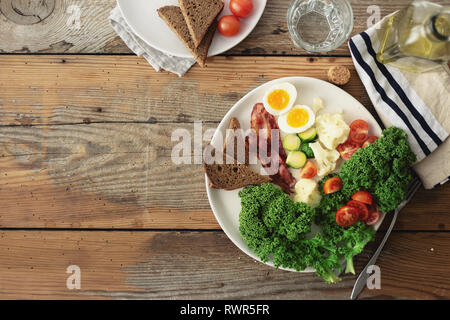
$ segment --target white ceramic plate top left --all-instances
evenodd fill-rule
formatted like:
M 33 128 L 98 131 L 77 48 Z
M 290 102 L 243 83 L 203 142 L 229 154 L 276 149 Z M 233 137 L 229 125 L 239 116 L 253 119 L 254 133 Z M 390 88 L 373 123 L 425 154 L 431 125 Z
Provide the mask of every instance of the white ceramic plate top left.
M 135 33 L 149 45 L 156 49 L 173 56 L 188 58 L 192 58 L 193 56 L 180 40 L 157 14 L 157 9 L 163 6 L 170 5 L 178 5 L 178 0 L 116 0 L 119 6 L 127 23 Z M 247 37 L 254 28 L 261 17 L 266 5 L 266 0 L 254 0 L 254 9 L 250 16 L 241 20 L 241 30 L 238 35 L 231 37 L 222 36 L 217 30 L 209 50 L 209 56 L 214 56 L 222 53 L 234 47 Z M 224 4 L 224 8 L 219 17 L 230 14 L 229 5 L 229 0 L 223 0 Z

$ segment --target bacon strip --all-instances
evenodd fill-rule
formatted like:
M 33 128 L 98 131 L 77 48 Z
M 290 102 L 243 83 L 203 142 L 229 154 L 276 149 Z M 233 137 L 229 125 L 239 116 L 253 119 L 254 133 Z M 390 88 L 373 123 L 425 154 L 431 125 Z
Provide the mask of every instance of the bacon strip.
M 270 176 L 275 184 L 279 185 L 285 193 L 291 194 L 297 180 L 291 174 L 285 162 L 287 157 L 286 152 L 282 146 L 281 139 L 281 135 L 278 135 L 279 148 L 276 154 L 271 154 L 271 143 L 272 139 L 271 134 L 272 129 L 279 129 L 275 117 L 266 111 L 262 103 L 257 103 L 253 108 L 251 116 L 251 127 L 257 135 L 249 135 L 248 143 L 252 146 L 256 145 L 258 147 L 254 148 L 250 147 L 250 150 L 257 150 L 257 155 L 263 167 L 267 168 L 271 166 L 275 158 L 278 158 L 278 172 L 275 174 Z M 259 130 L 265 129 L 265 131 L 261 131 Z M 262 156 L 267 155 L 267 158 Z

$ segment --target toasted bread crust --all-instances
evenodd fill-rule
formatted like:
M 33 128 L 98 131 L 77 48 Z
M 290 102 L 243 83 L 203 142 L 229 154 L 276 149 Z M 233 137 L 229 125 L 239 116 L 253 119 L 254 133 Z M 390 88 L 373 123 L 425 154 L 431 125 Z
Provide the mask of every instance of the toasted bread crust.
M 200 46 L 208 31 L 211 25 L 215 22 L 217 17 L 223 9 L 224 3 L 220 0 L 179 0 L 179 4 L 186 22 L 189 32 L 196 48 Z
M 203 165 L 204 170 L 208 177 L 210 182 L 210 187 L 217 189 L 233 190 L 250 185 L 257 185 L 271 181 L 271 177 L 260 175 L 245 164 L 203 164 Z
M 185 45 L 191 52 L 201 67 L 205 67 L 209 48 L 216 30 L 217 23 L 213 24 L 209 29 L 207 34 L 201 44 L 197 49 L 191 37 L 182 13 L 180 8 L 176 6 L 164 6 L 157 10 L 158 14 L 166 23 Z

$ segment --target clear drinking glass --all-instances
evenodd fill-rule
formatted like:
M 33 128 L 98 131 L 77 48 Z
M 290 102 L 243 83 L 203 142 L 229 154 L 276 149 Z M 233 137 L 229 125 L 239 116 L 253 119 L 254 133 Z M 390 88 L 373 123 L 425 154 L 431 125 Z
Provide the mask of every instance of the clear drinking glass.
M 349 37 L 353 27 L 353 12 L 349 1 L 345 0 L 293 0 L 290 5 L 287 16 L 287 24 L 291 38 L 295 45 L 310 52 L 326 52 L 334 50 L 340 46 Z

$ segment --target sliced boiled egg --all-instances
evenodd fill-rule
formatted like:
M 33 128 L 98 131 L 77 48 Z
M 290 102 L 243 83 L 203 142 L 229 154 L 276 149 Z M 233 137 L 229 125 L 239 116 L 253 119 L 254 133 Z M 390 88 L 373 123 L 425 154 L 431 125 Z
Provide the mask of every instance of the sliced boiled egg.
M 273 86 L 267 91 L 264 97 L 263 103 L 266 110 L 272 115 L 277 116 L 283 114 L 287 112 L 291 109 L 295 102 L 297 98 L 297 91 L 294 85 L 287 83 L 282 83 Z
M 278 118 L 278 123 L 280 130 L 286 133 L 300 133 L 307 130 L 314 125 L 315 121 L 315 115 L 311 108 L 305 105 L 297 105 L 289 111 Z

